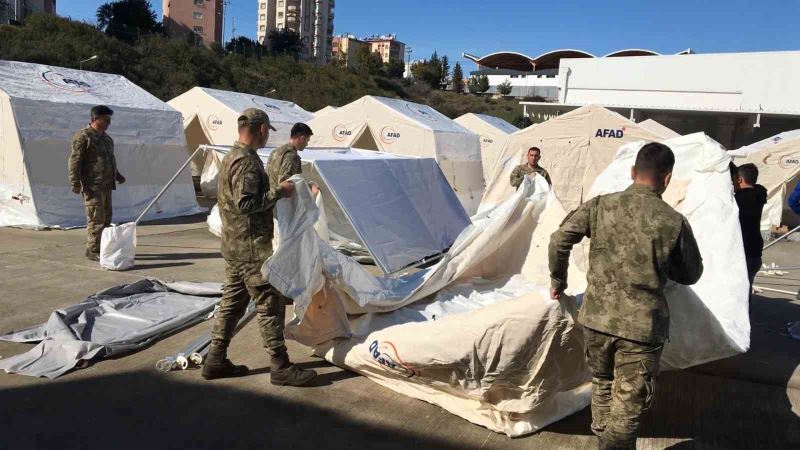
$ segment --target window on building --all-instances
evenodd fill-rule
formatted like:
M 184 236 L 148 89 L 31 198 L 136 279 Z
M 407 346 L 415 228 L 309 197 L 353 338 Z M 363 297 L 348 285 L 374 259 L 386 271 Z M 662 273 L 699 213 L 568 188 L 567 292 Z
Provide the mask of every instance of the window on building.
M 282 7 L 284 6 L 284 2 L 283 0 L 279 0 L 277 5 L 278 7 Z
M 259 20 L 263 21 L 266 20 L 266 16 L 265 14 L 261 14 Z
M 283 29 L 284 27 L 284 23 L 280 22 L 279 24 L 278 22 L 277 28 L 279 29 Z
M 262 24 L 259 28 L 260 31 L 265 31 L 266 27 L 263 25 Z
M 282 12 L 278 12 L 278 16 L 279 18 L 283 18 L 284 17 L 284 13 Z
M 260 5 L 260 9 L 262 10 L 266 10 L 267 6 L 266 3 L 261 3 Z
M 204 4 L 204 0 L 193 0 L 193 3 L 196 5 L 202 5 Z
M 201 26 L 194 26 L 193 29 L 194 32 L 198 34 L 203 34 L 203 27 Z
M 193 12 L 193 18 L 196 20 L 200 20 L 204 17 L 203 16 L 202 12 Z

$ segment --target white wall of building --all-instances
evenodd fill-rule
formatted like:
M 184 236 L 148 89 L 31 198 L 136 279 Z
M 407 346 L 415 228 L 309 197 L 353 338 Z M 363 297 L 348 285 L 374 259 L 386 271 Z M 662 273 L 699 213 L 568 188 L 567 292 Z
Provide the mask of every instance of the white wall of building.
M 744 111 L 783 114 L 800 114 L 800 84 L 796 81 L 800 70 L 800 51 L 782 52 L 707 54 L 605 58 L 561 59 L 558 80 L 560 89 L 558 102 L 572 104 L 598 104 L 664 108 Z

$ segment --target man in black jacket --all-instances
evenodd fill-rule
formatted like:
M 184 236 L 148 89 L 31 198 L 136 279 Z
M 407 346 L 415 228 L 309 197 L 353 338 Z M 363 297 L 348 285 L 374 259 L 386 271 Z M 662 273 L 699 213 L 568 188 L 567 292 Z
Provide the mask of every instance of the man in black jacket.
M 739 217 L 746 259 L 749 283 L 752 290 L 754 278 L 762 264 L 762 249 L 764 244 L 760 228 L 762 212 L 767 200 L 767 189 L 757 183 L 758 175 L 758 169 L 752 162 L 738 167 L 736 176 L 734 180 L 735 197 L 739 210 Z

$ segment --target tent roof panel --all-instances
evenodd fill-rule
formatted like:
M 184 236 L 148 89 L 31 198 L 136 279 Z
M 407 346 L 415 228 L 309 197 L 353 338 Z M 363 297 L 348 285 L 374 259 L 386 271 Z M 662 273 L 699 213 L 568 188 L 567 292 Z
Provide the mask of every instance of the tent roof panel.
M 508 122 L 502 119 L 492 115 L 472 113 L 468 113 L 463 116 L 462 117 L 471 115 L 503 133 L 507 134 L 511 134 L 516 132 L 520 130 L 519 128 Z
M 429 106 L 397 99 L 392 99 L 384 97 L 370 96 L 366 96 L 365 98 L 382 104 L 394 111 L 434 131 L 472 134 L 472 132 L 458 124 L 448 117 Z
M 271 122 L 293 124 L 299 122 L 306 122 L 312 119 L 313 115 L 294 103 L 256 95 L 201 87 L 192 88 L 198 90 L 220 102 L 238 114 L 248 108 L 258 108 L 263 110 L 268 113 Z
M 11 61 L 0 61 L 0 89 L 13 99 L 18 98 L 46 102 L 91 105 L 105 104 L 111 107 L 121 107 L 176 112 L 171 107 L 124 77 L 119 75 L 85 71 L 45 65 Z

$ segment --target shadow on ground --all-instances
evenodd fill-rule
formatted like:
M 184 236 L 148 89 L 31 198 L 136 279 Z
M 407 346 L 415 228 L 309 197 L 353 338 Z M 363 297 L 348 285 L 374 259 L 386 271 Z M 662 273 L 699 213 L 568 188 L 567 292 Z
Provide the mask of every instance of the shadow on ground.
M 0 431 L 4 448 L 15 449 L 71 448 L 92 449 L 233 449 L 276 448 L 311 449 L 330 448 L 383 448 L 387 449 L 432 448 L 442 449 L 457 448 L 448 442 L 435 436 L 419 437 L 401 431 L 402 423 L 392 428 L 359 423 L 348 419 L 339 412 L 293 402 L 273 396 L 252 393 L 236 389 L 226 380 L 193 384 L 179 381 L 179 375 L 140 371 L 130 373 L 83 380 L 47 382 L 32 386 L 0 390 L 0 403 L 5 406 L 0 413 Z M 314 388 L 308 388 L 308 395 L 313 395 Z M 335 382 L 338 374 L 326 382 Z

